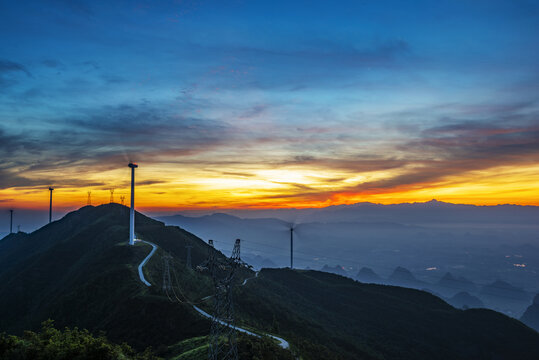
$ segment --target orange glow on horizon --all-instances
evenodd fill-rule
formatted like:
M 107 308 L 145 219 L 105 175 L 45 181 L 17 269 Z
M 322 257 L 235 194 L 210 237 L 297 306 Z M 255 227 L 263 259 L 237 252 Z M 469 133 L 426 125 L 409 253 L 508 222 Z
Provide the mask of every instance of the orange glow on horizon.
M 172 171 L 162 165 L 143 165 L 136 171 L 136 208 L 141 211 L 167 211 L 235 209 L 314 208 L 336 205 L 369 202 L 387 204 L 428 201 L 432 199 L 453 203 L 483 205 L 511 204 L 528 205 L 539 205 L 539 166 L 507 166 L 449 176 L 430 182 L 408 184 L 383 187 L 371 187 L 364 185 L 398 176 L 402 170 L 388 170 L 357 173 L 330 171 L 313 168 L 253 169 L 230 170 L 214 173 L 201 169 L 183 169 Z M 125 196 L 125 205 L 129 205 L 129 168 L 104 171 L 97 175 L 90 171 L 83 175 L 88 182 L 96 181 L 97 186 L 54 186 L 53 202 L 54 208 L 66 211 L 79 208 L 87 204 L 87 191 L 92 191 L 92 205 L 108 204 L 110 195 L 109 189 L 114 187 L 115 202 L 120 203 L 120 196 Z M 1 208 L 48 209 L 48 186 L 12 188 L 0 190 Z M 75 174 L 71 173 L 62 175 L 69 178 Z

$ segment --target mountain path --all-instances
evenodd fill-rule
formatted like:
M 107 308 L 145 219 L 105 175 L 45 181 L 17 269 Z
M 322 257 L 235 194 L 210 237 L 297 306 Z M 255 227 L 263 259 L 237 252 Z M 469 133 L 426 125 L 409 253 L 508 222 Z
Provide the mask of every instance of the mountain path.
M 143 261 L 139 264 L 138 269 L 139 277 L 142 282 L 147 286 L 151 286 L 151 282 L 150 284 L 145 278 L 143 272 L 143 268 L 149 260 L 154 254 L 157 249 L 157 245 L 151 242 L 143 240 L 137 239 L 136 238 L 135 242 L 142 242 L 151 245 L 153 248 Z
M 157 245 L 151 242 L 139 239 L 136 239 L 135 242 L 142 242 L 152 246 L 152 250 L 143 260 L 138 267 L 138 271 L 140 280 L 147 286 L 152 286 L 145 278 L 143 272 L 143 268 L 156 251 L 158 247 Z M 284 349 L 289 349 L 289 344 L 285 339 L 269 334 L 265 334 L 268 336 L 279 342 L 279 346 Z M 260 338 L 262 336 L 251 331 L 232 325 L 231 327 L 235 330 L 246 334 Z M 209 319 L 213 319 L 213 317 L 195 305 L 191 304 L 196 312 Z M 245 279 L 241 285 L 242 286 L 246 285 L 248 281 L 254 279 L 258 277 L 259 272 L 257 271 L 254 277 L 249 278 Z M 224 326 L 230 325 L 223 321 L 219 319 L 216 320 Z

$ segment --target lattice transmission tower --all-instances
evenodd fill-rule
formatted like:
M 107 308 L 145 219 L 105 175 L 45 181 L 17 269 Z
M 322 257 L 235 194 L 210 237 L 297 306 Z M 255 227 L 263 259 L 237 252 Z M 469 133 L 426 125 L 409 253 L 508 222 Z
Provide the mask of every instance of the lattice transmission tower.
M 167 295 L 168 297 L 170 291 L 172 290 L 172 284 L 170 270 L 170 261 L 173 257 L 168 254 L 166 254 L 162 257 L 164 262 L 163 280 L 163 284 L 162 288 L 163 290 Z
M 237 360 L 238 356 L 234 312 L 234 303 L 232 295 L 232 291 L 234 286 L 235 275 L 238 268 L 244 264 L 240 256 L 240 239 L 236 239 L 231 258 L 222 257 L 218 257 L 212 240 L 208 241 L 210 246 L 208 260 L 199 266 L 198 269 L 207 269 L 212 277 L 215 291 L 213 298 L 214 302 L 210 334 L 208 360 Z M 225 345 L 221 340 L 225 339 Z
M 91 191 L 88 191 L 87 194 L 88 195 L 87 200 L 87 205 L 91 205 Z
M 111 188 L 109 189 L 110 193 L 110 201 L 108 202 L 113 203 L 114 203 L 114 193 L 115 189 L 113 188 Z

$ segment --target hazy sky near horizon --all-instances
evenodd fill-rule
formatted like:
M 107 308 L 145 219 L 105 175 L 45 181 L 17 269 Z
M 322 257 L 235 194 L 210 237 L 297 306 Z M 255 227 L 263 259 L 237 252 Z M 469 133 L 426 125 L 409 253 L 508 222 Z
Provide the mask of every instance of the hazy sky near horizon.
M 139 162 L 137 204 L 146 209 L 318 206 L 365 201 L 388 203 L 436 199 L 460 203 L 489 204 L 506 203 L 539 204 L 539 46 L 539 1 L 530 1 L 222 1 L 13 1 L 0 3 L 0 207 L 45 208 L 48 204 L 47 186 L 54 186 L 56 206 L 68 208 L 86 204 L 88 190 L 95 204 L 109 201 L 109 188 L 116 188 L 116 198 L 128 196 L 129 172 L 127 161 Z

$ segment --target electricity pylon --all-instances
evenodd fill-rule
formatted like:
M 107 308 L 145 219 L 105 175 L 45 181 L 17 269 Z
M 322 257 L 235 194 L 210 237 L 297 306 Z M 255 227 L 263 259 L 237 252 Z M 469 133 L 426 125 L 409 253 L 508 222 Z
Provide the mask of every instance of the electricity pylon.
M 236 270 L 244 264 L 240 256 L 240 239 L 236 239 L 231 258 L 221 257 L 217 257 L 217 252 L 213 246 L 213 241 L 208 242 L 210 245 L 208 259 L 197 268 L 200 269 L 207 269 L 212 277 L 215 290 L 213 298 L 214 306 L 210 333 L 208 359 L 211 360 L 238 360 L 238 354 L 236 336 L 236 330 L 234 324 L 234 304 L 232 296 L 232 291 L 234 284 Z M 224 337 L 227 347 L 221 342 Z
M 169 254 L 166 254 L 162 257 L 164 262 L 163 281 L 163 285 L 162 289 L 167 295 L 168 297 L 168 292 L 172 290 L 172 284 L 170 272 L 170 267 L 169 263 L 172 258 Z

